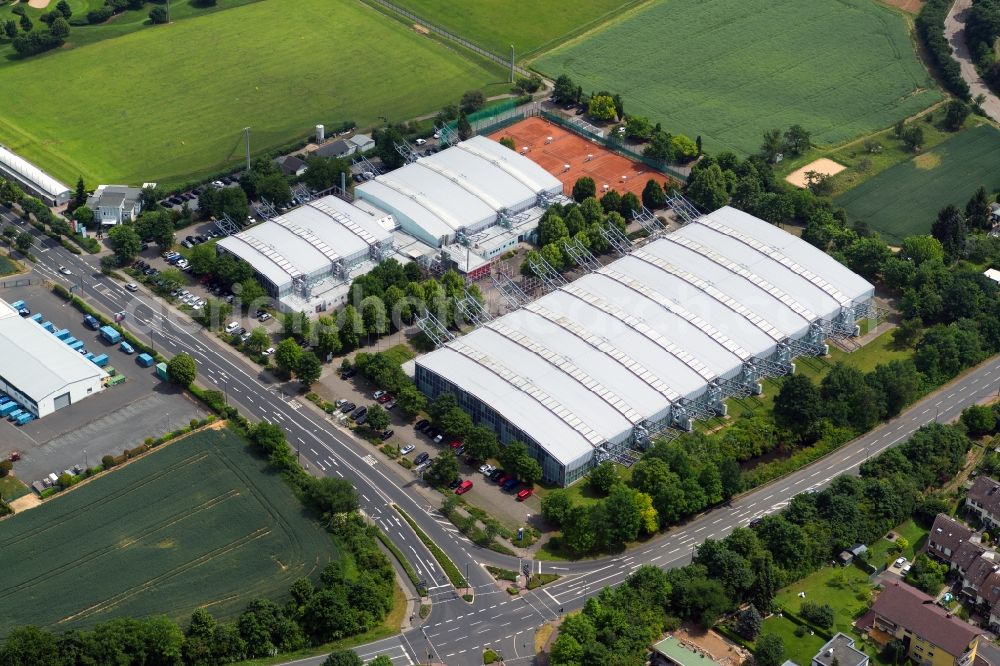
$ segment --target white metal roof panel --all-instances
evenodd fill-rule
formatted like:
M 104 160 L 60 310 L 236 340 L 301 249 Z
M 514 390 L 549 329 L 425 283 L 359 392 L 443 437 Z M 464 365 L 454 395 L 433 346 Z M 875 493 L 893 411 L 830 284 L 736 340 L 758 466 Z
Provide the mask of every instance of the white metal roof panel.
M 412 197 L 405 193 L 391 188 L 384 183 L 375 178 L 359 185 L 355 188 L 356 195 L 390 211 L 398 211 L 399 215 L 410 220 L 431 238 L 440 239 L 454 234 L 454 228 L 439 216 L 429 204 L 421 199 Z
M 423 199 L 423 203 L 430 206 L 442 221 L 449 225 L 453 231 L 463 227 L 480 224 L 496 217 L 496 210 L 461 185 L 435 171 L 417 164 L 409 164 L 374 179 L 391 188 L 397 189 L 408 195 Z
M 446 346 L 418 358 L 416 362 L 452 382 L 484 403 L 489 405 L 506 420 L 518 426 L 536 440 L 553 458 L 566 465 L 592 453 L 594 447 L 583 434 L 574 428 L 531 395 L 452 348 Z
M 321 249 L 305 238 L 278 224 L 266 222 L 246 230 L 236 236 L 245 238 L 249 243 L 254 240 L 280 255 L 278 262 L 280 266 L 282 258 L 289 263 L 293 271 L 297 270 L 301 274 L 309 275 L 327 269 L 330 264 L 330 260 Z
M 0 300 L 0 374 L 10 383 L 37 402 L 61 391 L 70 384 L 82 381 L 91 381 L 104 377 L 107 373 L 29 318 L 23 318 L 5 301 Z
M 445 150 L 418 160 L 418 164 L 440 169 L 443 174 L 452 175 L 461 179 L 467 187 L 483 192 L 495 202 L 494 209 L 512 208 L 537 198 L 538 192 L 513 175 L 478 155 L 462 150 Z
M 248 263 L 260 274 L 279 289 L 290 287 L 293 279 L 291 275 L 268 257 L 256 247 L 237 235 L 224 238 L 219 241 L 218 245 L 235 256 Z
M 71 191 L 69 187 L 49 175 L 38 167 L 4 147 L 0 146 L 0 164 L 3 164 L 13 171 L 34 184 L 42 191 L 54 197 Z
M 457 144 L 456 148 L 476 155 L 485 160 L 494 164 L 499 168 L 513 175 L 530 188 L 537 193 L 561 194 L 563 190 L 562 182 L 532 160 L 514 151 L 487 137 L 479 135 Z
M 786 265 L 796 265 L 805 271 L 804 275 L 823 287 L 832 296 L 860 302 L 868 299 L 875 293 L 873 285 L 821 250 L 767 222 L 731 207 L 726 206 L 702 218 L 693 224 L 698 225 L 721 227 L 757 241 L 773 253 L 777 253 L 787 258 Z

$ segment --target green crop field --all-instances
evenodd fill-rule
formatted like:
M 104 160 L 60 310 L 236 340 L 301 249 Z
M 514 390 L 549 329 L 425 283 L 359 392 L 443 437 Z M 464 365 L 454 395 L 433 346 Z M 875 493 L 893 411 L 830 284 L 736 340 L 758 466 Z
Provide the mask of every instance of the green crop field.
M 238 435 L 226 430 L 201 432 L 170 445 L 48 503 L 0 523 L 0 548 L 4 562 L 0 585 L 0 638 L 13 627 L 30 624 L 57 630 L 91 626 L 114 616 L 164 614 L 183 622 L 196 608 L 205 607 L 222 618 L 239 613 L 249 600 L 258 597 L 281 599 L 295 579 L 317 575 L 325 564 L 339 555 L 333 541 L 323 528 L 302 514 L 301 504 L 281 479 L 264 471 L 265 464 L 251 455 Z
M 938 101 L 942 96 L 917 57 L 903 16 L 870 0 L 839 0 L 831 3 L 806 0 L 658 0 L 650 6 L 566 46 L 542 55 L 534 64 L 549 75 L 569 74 L 586 92 L 606 90 L 623 94 L 626 113 L 645 115 L 661 123 L 670 132 L 703 137 L 705 149 L 712 154 L 728 149 L 745 155 L 758 151 L 763 130 L 799 124 L 811 132 L 814 144 L 833 144 L 887 126 Z
M 836 204 L 845 208 L 851 221 L 864 221 L 890 241 L 898 241 L 909 235 L 928 233 L 938 211 L 949 203 L 962 207 L 981 184 L 990 192 L 1000 187 L 1000 131 L 986 124 L 957 134 L 924 153 L 891 167 L 834 199 Z
M 518 60 L 545 48 L 557 45 L 567 36 L 592 27 L 612 18 L 625 7 L 638 4 L 643 0 L 546 0 L 542 2 L 531 0 L 476 0 L 472 2 L 457 0 L 393 0 L 395 4 L 432 23 L 499 55 L 507 56 L 512 44 Z
M 8 61 L 0 66 L 0 90 L 16 91 L 16 104 L 4 105 L 0 115 L 0 142 L 70 184 L 82 173 L 89 184 L 112 182 L 176 184 L 238 162 L 243 152 L 242 129 L 250 125 L 253 150 L 259 153 L 311 134 L 314 124 L 354 120 L 361 126 L 377 123 L 380 116 L 399 121 L 432 111 L 458 99 L 467 89 L 486 87 L 487 94 L 508 88 L 502 71 L 466 58 L 360 3 L 299 0 L 293 4 L 268 0 L 144 29 L 23 61 Z

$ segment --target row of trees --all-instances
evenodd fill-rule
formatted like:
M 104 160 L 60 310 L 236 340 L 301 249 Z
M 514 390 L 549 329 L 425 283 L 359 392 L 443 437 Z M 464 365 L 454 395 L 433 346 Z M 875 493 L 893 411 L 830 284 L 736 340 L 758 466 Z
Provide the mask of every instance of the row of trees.
M 995 0 L 978 0 L 972 4 L 966 17 L 965 35 L 970 53 L 984 79 L 995 90 L 1000 90 L 1000 67 L 994 47 L 997 40 L 1000 36 L 1000 3 Z
M 541 256 L 559 271 L 571 268 L 575 264 L 563 246 L 562 241 L 579 241 L 593 253 L 599 255 L 609 251 L 611 247 L 602 234 L 602 230 L 612 226 L 624 233 L 626 226 L 626 219 L 631 218 L 632 212 L 640 210 L 640 200 L 632 193 L 628 193 L 623 197 L 611 190 L 599 200 L 595 197 L 596 185 L 590 177 L 584 177 L 577 181 L 573 189 L 575 202 L 564 205 L 552 204 L 540 218 L 538 230 L 538 243 L 540 250 L 530 250 L 521 268 L 522 274 L 533 275 L 530 266 L 532 257 Z
M 777 666 L 783 658 L 783 646 L 778 636 L 760 635 L 760 616 L 771 611 L 776 590 L 822 566 L 841 550 L 858 542 L 869 543 L 912 514 L 928 524 L 945 503 L 935 497 L 932 490 L 958 472 L 970 443 L 960 428 L 935 424 L 922 428 L 909 441 L 862 465 L 860 477 L 840 476 L 823 492 L 796 496 L 784 511 L 767 517 L 754 529 L 736 529 L 722 541 L 705 540 L 688 566 L 667 571 L 647 566 L 639 569 L 617 588 L 608 588 L 587 602 L 581 613 L 565 617 L 550 657 L 554 666 L 593 666 L 609 664 L 643 664 L 649 643 L 687 619 L 709 628 L 724 615 L 746 604 L 747 612 L 737 616 L 736 628 L 755 641 L 758 665 Z M 613 491 L 625 504 L 623 486 L 615 485 Z M 821 620 L 825 610 L 819 607 L 807 610 Z
M 968 100 L 970 96 L 969 86 L 962 77 L 959 64 L 952 56 L 951 46 L 944 33 L 945 20 L 953 0 L 926 0 L 915 21 L 917 33 L 928 52 L 936 70 L 946 88 L 961 99 Z

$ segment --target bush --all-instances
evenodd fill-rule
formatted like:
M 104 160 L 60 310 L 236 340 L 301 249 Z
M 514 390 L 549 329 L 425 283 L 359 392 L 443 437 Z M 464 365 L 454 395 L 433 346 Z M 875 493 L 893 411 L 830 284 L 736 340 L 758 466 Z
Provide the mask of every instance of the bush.
M 13 463 L 9 460 L 0 461 L 0 478 L 8 476 L 11 471 L 13 467 Z
M 833 626 L 835 615 L 831 606 L 827 604 L 818 604 L 810 601 L 806 601 L 801 604 L 800 611 L 800 615 L 808 622 L 822 629 L 828 629 Z
M 483 664 L 492 664 L 498 661 L 499 657 L 496 652 L 490 649 L 486 649 L 483 654 Z
M 517 587 L 513 586 L 508 586 L 507 591 L 510 595 L 514 596 L 519 594 L 519 590 Z
M 110 455 L 106 455 L 102 457 L 101 462 L 102 465 L 105 470 L 109 469 L 115 466 L 116 462 L 115 457 Z

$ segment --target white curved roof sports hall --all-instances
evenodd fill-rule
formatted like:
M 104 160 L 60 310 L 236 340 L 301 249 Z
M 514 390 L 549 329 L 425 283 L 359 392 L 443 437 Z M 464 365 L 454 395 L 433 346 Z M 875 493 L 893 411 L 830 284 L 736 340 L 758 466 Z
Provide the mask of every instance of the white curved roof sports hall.
M 417 363 L 482 401 L 534 439 L 555 458 L 567 465 L 595 446 L 594 440 L 621 441 L 639 421 L 661 419 L 678 400 L 698 398 L 715 378 L 737 376 L 746 359 L 771 356 L 780 341 L 804 337 L 813 321 L 837 317 L 843 306 L 860 304 L 873 297 L 873 286 L 836 261 L 800 239 L 754 217 L 728 207 L 635 250 L 628 255 L 417 359 Z

